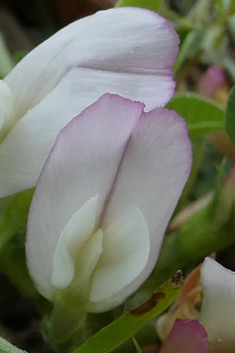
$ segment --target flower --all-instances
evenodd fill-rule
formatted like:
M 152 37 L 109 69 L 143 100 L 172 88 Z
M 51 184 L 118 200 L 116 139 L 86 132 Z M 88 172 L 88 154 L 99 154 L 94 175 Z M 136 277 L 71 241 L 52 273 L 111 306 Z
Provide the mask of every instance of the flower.
M 169 335 L 163 345 L 159 351 L 159 353 L 181 353 L 185 352 L 190 353 L 209 353 L 209 347 L 208 343 L 207 334 L 203 326 L 199 324 L 196 320 L 186 320 L 176 319 L 173 327 Z
M 231 353 L 235 351 L 235 338 L 234 334 L 235 318 L 235 301 L 234 297 L 235 287 L 235 273 L 225 268 L 221 265 L 211 258 L 207 257 L 204 261 L 202 265 L 198 267 L 186 281 L 186 285 L 183 289 L 181 298 L 179 298 L 167 314 L 159 319 L 157 326 L 158 332 L 162 338 L 170 341 L 171 333 L 174 329 L 173 327 L 171 332 L 169 327 L 173 325 L 173 321 L 177 316 L 184 319 L 193 317 L 197 319 L 204 328 L 208 336 L 209 346 L 209 352 L 218 353 Z M 193 304 L 195 302 L 200 290 L 203 291 L 201 312 L 197 311 Z M 183 333 L 181 332 L 180 342 L 189 340 L 187 334 L 182 338 Z M 201 273 L 200 279 L 201 286 L 198 285 L 198 279 L 199 269 Z M 168 338 L 166 337 L 170 330 Z M 193 283 L 196 286 L 193 288 Z M 188 288 L 188 293 L 185 292 Z M 187 322 L 189 320 L 182 320 Z
M 223 352 L 224 353 L 231 353 L 235 351 L 235 336 L 234 332 L 235 322 L 235 273 L 225 268 L 215 261 L 209 258 L 206 258 L 201 270 L 201 279 L 203 290 L 203 299 L 201 312 L 199 318 L 199 322 L 203 325 L 207 332 L 209 341 L 210 352 L 217 353 Z
M 2 130 L 0 134 L 0 198 L 35 186 L 43 165 L 61 129 L 85 108 L 96 100 L 104 93 L 115 93 L 130 99 L 145 102 L 146 111 L 163 106 L 169 101 L 173 94 L 175 85 L 172 79 L 172 67 L 178 50 L 178 36 L 165 20 L 155 13 L 144 9 L 134 8 L 118 8 L 99 12 L 94 15 L 75 22 L 58 32 L 27 55 L 0 84 L 0 110 Z
M 40 293 L 47 298 L 72 310 L 84 310 L 90 312 L 100 312 L 111 309 L 121 303 L 140 286 L 150 273 L 154 266 L 158 257 L 164 232 L 190 172 L 191 164 L 191 146 L 185 121 L 175 112 L 161 108 L 157 108 L 147 113 L 143 112 L 144 105 L 113 95 L 106 94 L 76 117 L 61 131 L 51 152 L 44 166 L 36 187 L 29 214 L 26 247 L 28 266 L 32 278 Z
M 221 85 L 224 85 L 226 81 L 226 77 L 224 74 L 222 69 L 217 66 L 210 66 L 206 71 L 202 76 L 202 77 L 199 83 L 199 88 L 198 86 L 199 93 L 205 97 L 211 98 L 215 96 L 217 91 L 220 89 Z

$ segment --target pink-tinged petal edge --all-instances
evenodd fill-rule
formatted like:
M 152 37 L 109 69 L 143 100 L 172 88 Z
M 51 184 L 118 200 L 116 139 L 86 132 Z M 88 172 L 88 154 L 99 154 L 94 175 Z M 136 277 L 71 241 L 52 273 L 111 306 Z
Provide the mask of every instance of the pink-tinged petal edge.
M 152 251 L 146 267 L 139 277 L 116 295 L 124 299 L 129 295 L 134 292 L 150 273 L 157 259 L 165 229 L 188 177 L 191 167 L 191 147 L 188 137 L 188 133 L 185 121 L 174 112 L 161 108 L 142 114 L 143 105 L 117 96 L 107 94 L 102 97 L 71 122 L 62 130 L 40 176 L 29 214 L 28 231 L 26 247 L 29 267 L 32 276 L 42 294 L 49 298 L 53 295 L 50 280 L 52 264 L 50 260 L 53 256 L 58 239 L 62 231 L 73 214 L 90 198 L 99 195 L 99 205 L 97 215 L 98 220 L 108 196 L 109 201 L 103 224 L 105 230 L 116 219 L 122 215 L 130 205 L 136 205 L 143 213 L 151 232 Z M 111 124 L 103 136 L 102 128 Z M 48 215 L 48 209 L 53 210 Z M 121 186 L 121 193 L 117 192 Z M 112 300 L 117 301 L 114 295 Z
M 195 320 L 185 320 L 177 319 L 169 335 L 163 345 L 159 351 L 159 353 L 209 353 L 209 346 L 208 341 L 207 334 L 205 330 L 201 324 Z
M 143 214 L 149 229 L 151 245 L 149 259 L 145 268 L 135 281 L 129 284 L 124 291 L 129 295 L 135 291 L 144 281 L 148 277 L 156 263 L 160 251 L 164 233 L 180 196 L 190 173 L 192 164 L 192 149 L 188 134 L 187 123 L 175 112 L 167 109 L 157 108 L 152 111 L 143 114 L 129 141 L 118 172 L 113 190 L 107 203 L 107 207 L 101 228 L 105 229 L 127 209 L 129 204 L 133 204 L 138 207 Z M 120 297 L 123 293 L 116 294 Z

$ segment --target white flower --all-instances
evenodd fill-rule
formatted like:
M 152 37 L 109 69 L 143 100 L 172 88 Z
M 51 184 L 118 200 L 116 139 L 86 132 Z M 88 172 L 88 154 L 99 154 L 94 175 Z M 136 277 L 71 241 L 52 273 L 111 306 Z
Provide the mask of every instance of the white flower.
M 163 106 L 169 101 L 173 94 L 175 85 L 172 79 L 172 67 L 178 50 L 178 36 L 165 20 L 155 13 L 144 9 L 131 8 L 120 8 L 99 12 L 94 15 L 75 22 L 58 32 L 27 55 L 0 84 L 0 155 L 0 197 L 15 193 L 28 188 L 34 187 L 47 157 L 60 130 L 75 116 L 105 93 L 114 93 L 138 101 L 145 102 L 146 111 Z
M 157 108 L 147 113 L 143 112 L 143 104 L 112 95 L 104 95 L 95 103 L 86 109 L 62 130 L 44 166 L 36 187 L 29 214 L 26 248 L 29 271 L 40 293 L 47 298 L 75 311 L 80 310 L 98 312 L 110 309 L 121 303 L 140 286 L 153 269 L 159 254 L 164 233 L 170 218 L 190 172 L 191 164 L 191 146 L 185 121 L 173 111 Z

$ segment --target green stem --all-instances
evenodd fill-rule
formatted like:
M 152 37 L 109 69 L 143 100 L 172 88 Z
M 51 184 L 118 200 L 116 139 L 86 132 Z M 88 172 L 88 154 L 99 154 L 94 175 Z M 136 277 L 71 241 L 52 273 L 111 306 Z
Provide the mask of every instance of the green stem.
M 76 347 L 81 344 L 87 339 L 86 324 L 87 313 L 83 312 L 74 312 L 67 310 L 60 305 L 55 305 L 52 312 L 51 316 L 49 318 L 45 318 L 43 324 L 45 332 L 49 342 L 54 348 L 60 352 L 67 352 L 71 350 L 71 348 Z

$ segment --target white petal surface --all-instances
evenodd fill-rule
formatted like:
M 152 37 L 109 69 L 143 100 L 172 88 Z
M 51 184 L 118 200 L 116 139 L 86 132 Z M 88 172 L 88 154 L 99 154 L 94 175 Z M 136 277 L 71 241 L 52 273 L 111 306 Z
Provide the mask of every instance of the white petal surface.
M 103 233 L 100 229 L 95 232 L 90 239 L 85 245 L 80 255 L 75 258 L 76 262 L 76 277 L 73 283 L 73 289 L 76 297 L 76 293 L 79 293 L 79 290 L 84 290 L 84 285 L 88 285 L 90 288 L 90 278 L 94 270 L 103 251 Z M 86 303 L 88 298 L 89 293 L 87 291 L 86 296 Z
M 50 278 L 52 271 L 52 261 L 56 246 L 61 234 L 71 218 L 89 199 L 98 195 L 97 216 L 98 220 L 111 188 L 125 148 L 131 133 L 140 118 L 143 107 L 141 103 L 134 103 L 117 96 L 105 95 L 76 118 L 64 128 L 58 137 L 57 141 L 44 167 L 36 188 L 29 215 L 26 248 L 29 268 L 33 278 L 43 294 L 51 290 Z
M 140 284 L 147 278 L 154 266 L 157 260 L 165 230 L 189 175 L 191 167 L 192 157 L 191 145 L 188 137 L 186 123 L 176 112 L 159 108 L 148 113 L 144 113 L 130 139 L 115 182 L 115 186 L 110 197 L 101 229 L 105 230 L 116 219 L 126 212 L 130 204 L 134 204 L 140 209 L 147 223 L 150 235 L 151 245 L 151 249 L 148 262 L 144 270 L 137 279 L 126 288 L 125 292 L 133 293 Z
M 68 223 L 65 227 L 61 234 L 55 249 L 55 252 L 53 258 L 53 265 L 51 279 L 52 285 L 58 288 L 64 289 L 71 283 L 74 277 L 75 265 L 73 258 L 77 256 L 82 248 L 93 232 L 96 221 L 97 206 L 98 200 L 97 196 L 90 200 L 72 216 Z
M 228 353 L 233 353 L 235 350 L 235 279 L 235 273 L 225 268 L 212 259 L 210 258 L 206 258 L 201 269 L 201 280 L 203 288 L 203 296 L 202 307 L 199 321 L 203 325 L 207 332 L 210 346 L 210 352 L 221 353 L 219 352 Z
M 81 107 L 85 108 L 98 97 L 94 88 L 86 75 L 80 78 L 77 72 L 70 71 L 64 79 L 61 84 L 57 86 L 55 90 L 44 99 L 42 103 L 31 110 L 18 122 L 0 146 L 0 196 L 2 197 L 19 191 L 19 184 L 21 190 L 36 186 L 35 185 L 44 163 L 52 146 L 52 135 L 54 139 L 57 133 L 79 112 Z M 108 74 L 100 72 L 96 87 L 102 86 L 102 81 Z M 78 90 L 74 87 L 72 83 L 80 82 L 80 86 Z M 87 91 L 81 92 L 82 88 L 87 86 L 90 93 L 88 96 Z M 117 73 L 116 81 L 117 87 L 120 77 Z M 84 97 L 82 106 L 79 98 Z M 93 100 L 88 99 L 91 95 Z M 138 82 L 133 83 L 136 86 Z M 146 88 L 148 83 L 146 81 Z
M 124 73 L 136 74 L 140 80 L 147 74 L 156 75 L 156 83 L 159 76 L 163 75 L 172 77 L 171 66 L 173 65 L 178 48 L 178 38 L 174 30 L 168 25 L 166 20 L 155 13 L 144 9 L 130 7 L 126 8 L 113 9 L 99 12 L 94 15 L 75 22 L 60 31 L 39 46 L 26 56 L 12 71 L 4 80 L 12 89 L 17 112 L 21 117 L 31 108 L 43 100 L 43 98 L 55 88 L 67 72 L 72 69 L 85 69 Z M 163 91 L 157 90 L 155 100 L 147 109 L 157 105 L 164 105 L 173 93 L 172 88 L 172 83 L 169 82 L 169 88 L 168 98 L 162 98 Z M 135 94 L 140 88 L 133 85 L 131 94 L 125 97 L 135 99 Z M 152 90 L 151 86 L 148 91 L 143 91 L 143 101 L 148 95 Z M 100 92 L 100 95 L 109 92 L 109 86 L 105 92 Z
M 103 251 L 103 233 L 100 229 L 93 233 L 84 245 L 79 252 L 73 254 L 71 257 L 74 265 L 75 273 L 73 280 L 66 288 L 61 288 L 61 289 L 57 287 L 54 293 L 54 298 L 51 299 L 58 303 L 74 312 L 84 311 L 89 311 L 89 295 L 91 284 L 91 278 L 93 274 L 95 268 Z M 70 248 L 70 255 L 72 252 Z
M 99 229 L 94 233 L 86 243 L 79 253 L 75 256 L 73 256 L 75 267 L 75 274 L 73 282 L 66 289 L 61 291 L 56 299 L 61 302 L 63 306 L 71 308 L 73 311 L 77 312 L 80 310 L 85 311 L 89 311 L 89 295 L 91 284 L 91 278 L 96 267 L 100 257 L 103 251 L 103 232 Z
M 90 299 L 91 303 L 90 310 L 99 312 L 108 310 L 122 303 L 126 298 L 126 294 L 122 290 L 140 274 L 147 262 L 150 250 L 150 243 L 148 227 L 142 214 L 136 207 L 132 206 L 127 212 L 108 227 L 104 234 L 103 247 L 103 252 L 94 273 L 93 278 L 90 295 Z
M 15 112 L 15 119 L 21 119 L 1 146 L 0 155 L 0 197 L 20 191 L 35 185 L 42 167 L 51 149 L 60 130 L 75 116 L 105 93 L 115 93 L 128 98 L 144 102 L 147 110 L 166 104 L 173 94 L 174 88 L 171 69 L 178 49 L 178 37 L 172 28 L 167 24 L 166 20 L 151 11 L 135 8 L 120 8 L 100 12 L 94 15 L 71 24 L 59 32 L 35 49 L 22 60 L 4 80 L 12 90 Z

